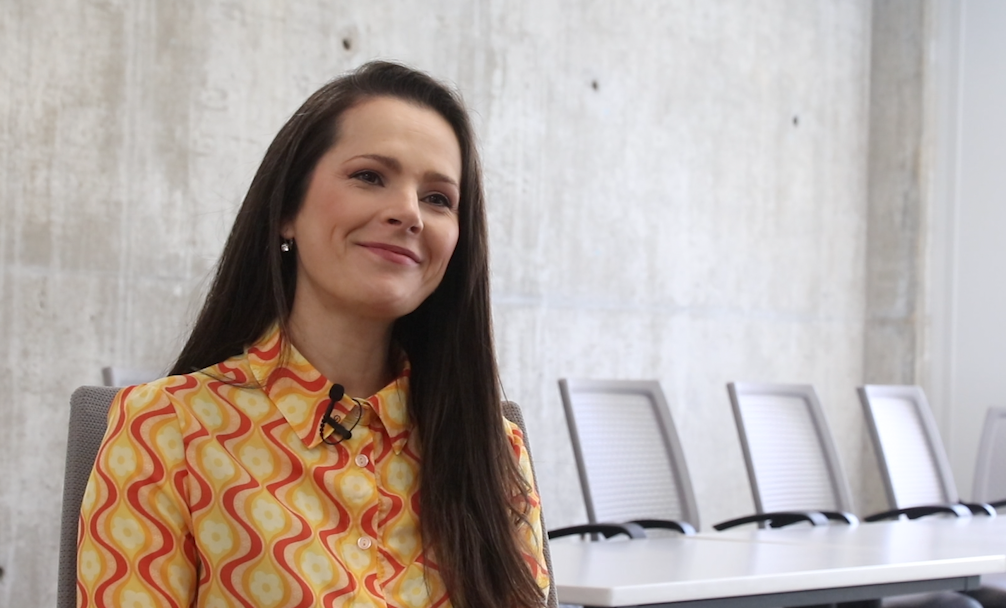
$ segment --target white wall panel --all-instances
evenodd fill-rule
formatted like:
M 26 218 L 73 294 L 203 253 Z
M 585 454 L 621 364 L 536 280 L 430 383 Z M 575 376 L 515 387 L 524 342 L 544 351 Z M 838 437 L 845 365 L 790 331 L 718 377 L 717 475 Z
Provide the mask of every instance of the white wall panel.
M 949 107 L 956 137 L 956 156 L 945 170 L 951 172 L 955 186 L 940 209 L 951 222 L 933 228 L 951 233 L 942 253 L 948 257 L 949 277 L 941 297 L 948 312 L 936 329 L 946 336 L 947 348 L 937 353 L 934 364 L 945 379 L 944 402 L 932 407 L 941 409 L 942 429 L 958 488 L 964 498 L 970 498 L 981 428 L 988 406 L 1006 406 L 1006 314 L 1006 206 L 1003 175 L 1006 143 L 1006 42 L 1001 33 L 1006 30 L 1006 4 L 992 0 L 967 0 L 961 3 L 958 62 L 951 73 L 956 75 L 957 104 Z

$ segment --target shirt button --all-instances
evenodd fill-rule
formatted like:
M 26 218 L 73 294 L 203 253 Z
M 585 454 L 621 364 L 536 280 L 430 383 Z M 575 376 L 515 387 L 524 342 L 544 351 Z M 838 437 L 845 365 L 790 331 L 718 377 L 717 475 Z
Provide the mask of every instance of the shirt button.
M 369 459 L 365 454 L 360 454 L 355 457 L 355 463 L 360 467 L 366 467 L 369 463 Z
M 372 545 L 372 541 L 368 536 L 359 538 L 357 543 L 359 548 L 363 550 L 369 549 Z

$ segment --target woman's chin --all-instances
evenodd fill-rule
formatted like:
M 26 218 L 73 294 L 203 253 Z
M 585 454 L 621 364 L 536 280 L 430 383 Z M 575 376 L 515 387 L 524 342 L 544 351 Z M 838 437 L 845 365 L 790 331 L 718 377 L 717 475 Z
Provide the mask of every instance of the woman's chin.
M 413 312 L 419 305 L 422 301 L 413 301 L 410 299 L 376 299 L 361 302 L 357 308 L 358 314 L 362 317 L 377 320 L 384 320 L 390 323 Z

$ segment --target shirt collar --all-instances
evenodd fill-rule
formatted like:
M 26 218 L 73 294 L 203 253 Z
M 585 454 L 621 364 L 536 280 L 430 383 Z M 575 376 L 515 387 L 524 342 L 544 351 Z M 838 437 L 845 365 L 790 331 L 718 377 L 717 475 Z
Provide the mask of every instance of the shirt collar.
M 312 366 L 283 335 L 277 323 L 246 351 L 246 357 L 253 376 L 266 395 L 275 405 L 307 447 L 313 448 L 322 442 L 319 430 L 324 414 L 329 404 L 329 392 L 333 384 Z M 395 453 L 401 453 L 408 440 L 413 426 L 408 411 L 410 365 L 406 356 L 402 353 L 397 377 L 375 394 L 365 399 L 355 399 L 346 394 L 336 405 L 334 413 L 344 417 L 359 403 L 363 409 L 359 425 L 368 425 L 374 430 L 385 429 Z M 325 435 L 333 430 L 326 425 Z

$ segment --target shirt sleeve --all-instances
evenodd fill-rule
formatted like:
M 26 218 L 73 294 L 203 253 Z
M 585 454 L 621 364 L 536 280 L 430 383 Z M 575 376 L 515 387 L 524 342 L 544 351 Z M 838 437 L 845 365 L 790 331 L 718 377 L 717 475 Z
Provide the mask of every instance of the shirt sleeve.
M 550 582 L 550 577 L 544 556 L 544 533 L 541 522 L 541 502 L 533 472 L 529 453 L 526 447 L 522 433 L 518 427 L 509 420 L 505 420 L 507 433 L 520 470 L 530 489 L 528 496 L 528 510 L 526 516 L 527 524 L 521 524 L 518 534 L 523 547 L 523 555 L 538 585 L 542 589 L 543 597 L 548 597 Z
M 188 607 L 195 596 L 196 561 L 186 497 L 186 471 L 183 438 L 175 408 L 164 386 L 168 380 L 122 389 L 114 399 L 109 414 L 108 427 L 83 497 L 78 538 L 78 607 L 133 606 L 163 606 Z

